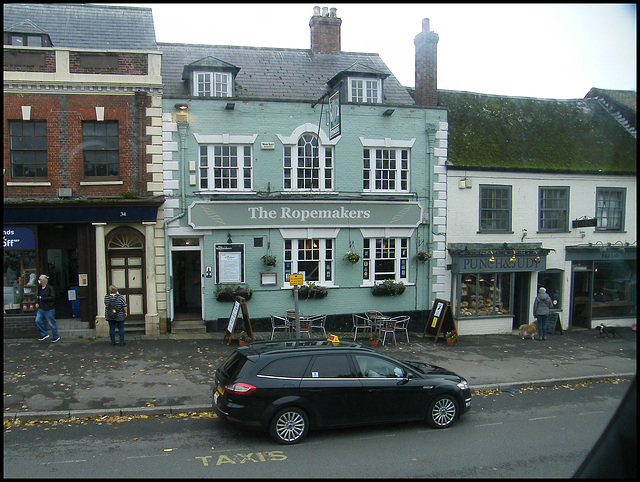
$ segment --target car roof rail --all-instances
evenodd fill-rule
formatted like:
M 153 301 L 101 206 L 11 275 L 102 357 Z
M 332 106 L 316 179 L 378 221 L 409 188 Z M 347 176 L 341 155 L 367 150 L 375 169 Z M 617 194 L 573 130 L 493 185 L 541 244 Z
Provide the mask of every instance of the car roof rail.
M 356 342 L 340 341 L 336 344 L 325 339 L 297 338 L 299 339 L 274 340 L 256 341 L 247 345 L 243 348 L 257 352 L 264 352 L 272 350 L 278 350 L 304 348 L 321 347 L 336 347 L 359 348 L 366 348 Z

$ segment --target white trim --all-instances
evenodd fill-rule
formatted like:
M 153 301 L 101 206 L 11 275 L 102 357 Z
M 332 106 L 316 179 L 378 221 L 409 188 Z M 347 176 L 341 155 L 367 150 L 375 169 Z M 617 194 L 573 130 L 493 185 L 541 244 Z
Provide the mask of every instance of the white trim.
M 37 182 L 15 182 L 9 181 L 5 184 L 8 186 L 27 187 L 46 187 L 51 186 L 51 182 L 47 181 Z
M 340 228 L 307 228 L 293 229 L 281 228 L 279 230 L 283 239 L 310 239 L 314 238 L 333 239 L 337 238 Z
M 110 185 L 122 185 L 125 183 L 121 180 L 117 180 L 119 181 L 81 181 L 80 184 L 82 186 L 91 186 Z
M 367 139 L 363 137 L 359 137 L 360 140 L 364 148 L 368 147 L 385 148 L 412 148 L 417 138 L 413 138 L 409 140 L 394 140 L 389 138 L 379 139 Z
M 306 133 L 313 133 L 319 135 L 322 146 L 335 146 L 341 138 L 341 134 L 332 140 L 331 141 L 323 129 L 319 129 L 317 124 L 305 123 L 295 128 L 290 136 L 288 136 L 277 134 L 276 135 L 283 145 L 296 145 L 300 136 Z
M 249 135 L 214 134 L 203 134 L 193 133 L 195 139 L 198 144 L 224 144 L 222 145 L 231 144 L 253 144 L 257 138 L 257 134 Z
M 408 238 L 412 237 L 415 228 L 386 228 L 360 228 L 360 231 L 364 239 L 365 238 Z

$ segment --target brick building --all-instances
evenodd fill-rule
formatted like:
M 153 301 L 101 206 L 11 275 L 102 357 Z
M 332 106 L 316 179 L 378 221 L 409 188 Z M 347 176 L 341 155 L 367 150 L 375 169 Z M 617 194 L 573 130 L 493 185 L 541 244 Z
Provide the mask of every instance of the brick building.
M 160 53 L 156 45 L 151 9 L 73 4 L 4 4 L 4 57 L 3 114 L 4 131 L 3 200 L 4 336 L 35 336 L 34 313 L 35 276 L 46 273 L 58 296 L 55 315 L 59 319 L 77 318 L 99 335 L 106 334 L 106 323 L 95 325 L 95 320 L 104 319 L 103 298 L 110 283 L 117 284 L 130 306 L 129 330 L 150 333 L 160 333 L 165 316 L 163 233 L 158 217 L 162 203 L 161 98 Z

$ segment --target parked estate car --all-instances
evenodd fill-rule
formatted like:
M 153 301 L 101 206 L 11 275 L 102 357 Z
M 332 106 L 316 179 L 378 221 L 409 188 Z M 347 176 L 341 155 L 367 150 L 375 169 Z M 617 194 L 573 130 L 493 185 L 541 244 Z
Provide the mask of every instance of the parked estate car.
M 281 444 L 294 444 L 302 440 L 311 429 L 422 420 L 435 428 L 447 428 L 471 407 L 471 392 L 465 379 L 445 369 L 419 362 L 400 361 L 353 342 L 339 342 L 336 346 L 326 340 L 299 339 L 256 342 L 238 348 L 216 369 L 213 391 L 213 408 L 222 419 L 232 424 L 267 431 L 274 440 Z

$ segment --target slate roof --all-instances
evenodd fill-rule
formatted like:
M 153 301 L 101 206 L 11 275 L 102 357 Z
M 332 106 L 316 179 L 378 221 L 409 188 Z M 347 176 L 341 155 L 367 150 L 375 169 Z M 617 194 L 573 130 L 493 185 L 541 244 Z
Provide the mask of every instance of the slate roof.
M 448 139 L 448 160 L 457 168 L 465 167 L 482 169 L 535 170 L 575 172 L 595 172 L 636 173 L 636 140 L 597 100 L 592 98 L 567 100 L 509 97 L 458 91 L 438 90 L 438 105 L 448 109 L 449 134 Z
M 48 33 L 54 47 L 135 50 L 157 50 L 152 12 L 152 8 L 89 5 L 85 4 L 23 4 L 9 3 L 3 5 L 3 31 L 16 30 L 20 24 L 29 21 L 25 26 L 34 27 Z
M 163 94 L 165 98 L 181 98 L 190 97 L 188 83 L 182 80 L 183 67 L 206 57 L 212 57 L 240 68 L 236 78 L 236 96 L 243 99 L 277 100 L 282 101 L 316 101 L 326 92 L 327 82 L 340 72 L 359 66 L 366 72 L 379 72 L 390 75 L 384 80 L 384 104 L 415 105 L 414 101 L 407 91 L 392 74 L 378 54 L 342 52 L 338 55 L 326 55 L 312 54 L 310 50 L 294 49 L 204 45 L 165 43 L 157 43 L 163 53 L 162 62 Z

